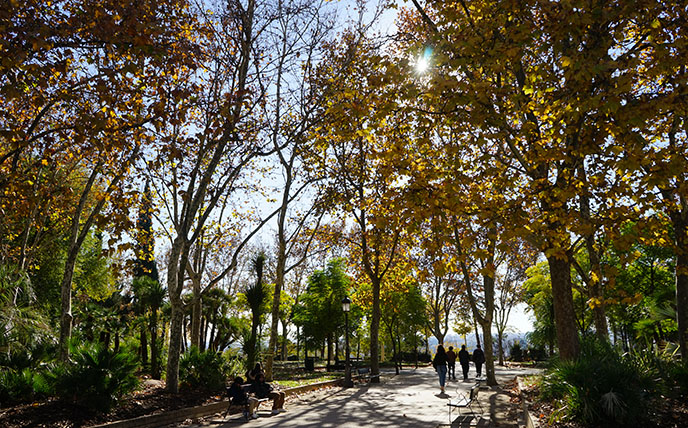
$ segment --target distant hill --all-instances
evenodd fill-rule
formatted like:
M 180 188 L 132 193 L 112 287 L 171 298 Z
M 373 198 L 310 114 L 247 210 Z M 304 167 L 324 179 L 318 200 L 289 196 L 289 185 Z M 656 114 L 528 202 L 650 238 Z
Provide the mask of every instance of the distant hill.
M 527 333 L 507 333 L 505 341 L 505 351 L 508 356 L 510 344 L 516 340 L 520 341 L 522 348 L 527 348 L 527 338 L 526 340 Z M 450 346 L 460 349 L 460 348 L 464 343 L 463 337 L 455 333 L 451 333 L 445 336 L 444 344 L 446 349 Z M 466 336 L 466 345 L 469 352 L 476 348 L 476 341 L 475 334 L 470 334 Z M 436 348 L 438 343 L 436 337 L 432 336 L 429 339 L 429 345 L 431 354 L 434 354 Z M 495 353 L 497 352 L 496 335 L 494 338 Z M 482 334 L 481 336 L 481 344 L 482 342 Z

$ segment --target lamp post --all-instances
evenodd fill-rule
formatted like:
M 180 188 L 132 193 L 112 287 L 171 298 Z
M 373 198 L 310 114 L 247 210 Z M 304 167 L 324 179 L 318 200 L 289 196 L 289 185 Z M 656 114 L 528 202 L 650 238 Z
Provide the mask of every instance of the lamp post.
M 352 387 L 353 385 L 351 376 L 350 353 L 349 345 L 348 322 L 348 315 L 350 308 L 351 301 L 346 295 L 342 300 L 342 308 L 345 315 L 345 374 L 344 387 Z

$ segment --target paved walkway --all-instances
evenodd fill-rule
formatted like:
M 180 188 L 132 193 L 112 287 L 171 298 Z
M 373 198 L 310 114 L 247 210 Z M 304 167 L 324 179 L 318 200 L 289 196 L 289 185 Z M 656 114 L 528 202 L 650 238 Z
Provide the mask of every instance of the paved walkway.
M 258 419 L 246 421 L 238 414 L 229 415 L 226 419 L 218 414 L 192 424 L 179 424 L 173 426 L 198 427 L 236 427 L 242 425 L 254 427 L 313 428 L 341 427 L 346 428 L 369 427 L 428 427 L 449 426 L 447 403 L 449 399 L 456 400 L 459 393 L 468 391 L 474 383 L 473 378 L 468 382 L 449 382 L 444 395 L 440 394 L 437 376 L 431 366 L 417 369 L 405 369 L 398 375 L 369 386 L 359 385 L 347 389 L 335 388 L 289 399 L 286 405 L 287 412 L 272 416 L 269 405 L 262 404 Z M 483 419 L 473 418 L 459 419 L 455 411 L 453 426 L 479 426 L 497 426 L 489 423 L 489 414 L 503 426 L 513 425 L 517 422 L 513 413 L 499 407 L 509 405 L 499 395 L 499 391 L 484 387 L 481 391 L 481 402 L 485 412 Z M 498 368 L 496 374 L 500 385 L 518 375 L 533 373 L 533 369 L 515 369 Z M 515 420 L 505 421 L 505 417 Z

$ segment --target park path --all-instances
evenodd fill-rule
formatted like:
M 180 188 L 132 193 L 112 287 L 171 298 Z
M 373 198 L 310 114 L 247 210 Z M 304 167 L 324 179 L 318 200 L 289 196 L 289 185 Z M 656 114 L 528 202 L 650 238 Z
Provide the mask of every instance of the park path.
M 346 428 L 369 427 L 428 427 L 449 426 L 448 410 L 447 403 L 449 399 L 456 400 L 458 393 L 466 392 L 474 383 L 474 378 L 467 382 L 449 382 L 445 394 L 441 396 L 436 373 L 431 366 L 415 369 L 404 369 L 400 375 L 390 377 L 379 384 L 365 385 L 357 385 L 351 388 L 334 388 L 299 399 L 288 400 L 286 407 L 288 411 L 272 416 L 268 405 L 262 404 L 258 419 L 246 421 L 238 414 L 229 415 L 226 419 L 219 415 L 214 415 L 194 424 L 179 424 L 173 426 L 195 428 L 203 427 L 226 428 L 241 426 L 260 428 L 280 427 L 285 428 L 320 428 L 337 427 Z M 497 368 L 496 374 L 500 384 L 511 379 L 515 376 L 527 374 L 533 370 Z M 494 401 L 487 392 L 483 399 L 486 418 L 491 412 L 494 416 L 495 409 L 489 410 L 489 403 Z M 487 418 L 471 422 L 472 425 L 487 426 Z

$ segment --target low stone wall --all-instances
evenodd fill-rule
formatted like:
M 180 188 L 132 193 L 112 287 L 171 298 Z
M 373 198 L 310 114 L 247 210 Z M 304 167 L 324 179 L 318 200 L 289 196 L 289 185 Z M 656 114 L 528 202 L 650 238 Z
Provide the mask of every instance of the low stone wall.
M 538 428 L 538 424 L 537 420 L 529 410 L 528 403 L 522 395 L 521 400 L 523 412 L 525 423 L 525 428 Z M 518 375 L 517 379 L 519 391 L 525 390 L 524 389 L 523 379 Z
M 224 400 L 222 401 L 194 407 L 175 410 L 153 415 L 148 415 L 126 420 L 118 421 L 94 426 L 91 428 L 141 428 L 156 427 L 179 422 L 189 419 L 194 419 L 203 417 L 218 413 L 223 413 L 227 409 L 228 401 Z M 285 389 L 284 391 L 286 395 L 297 394 L 315 390 L 326 387 L 339 386 L 343 383 L 343 379 L 337 379 L 335 380 L 322 382 Z

